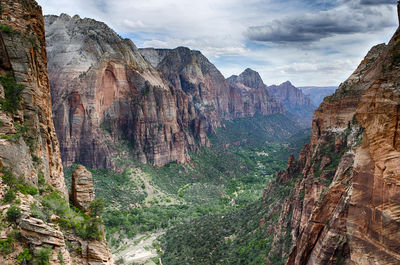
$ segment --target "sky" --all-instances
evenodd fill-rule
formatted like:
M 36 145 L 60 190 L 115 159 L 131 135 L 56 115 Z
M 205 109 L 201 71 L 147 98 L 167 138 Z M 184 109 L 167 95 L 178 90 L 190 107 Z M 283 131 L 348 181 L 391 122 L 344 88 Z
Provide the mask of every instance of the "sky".
M 139 47 L 172 48 L 183 46 L 200 51 L 227 77 L 240 74 L 246 67 L 258 71 L 267 85 L 278 84 L 288 80 L 297 86 L 335 86 L 344 81 L 356 68 L 371 47 L 377 44 L 388 42 L 398 26 L 396 7 L 397 0 L 220 0 L 45 0 L 37 0 L 42 7 L 44 14 L 58 15 L 62 13 L 97 19 L 106 23 L 120 35 L 125 38 L 129 38 Z

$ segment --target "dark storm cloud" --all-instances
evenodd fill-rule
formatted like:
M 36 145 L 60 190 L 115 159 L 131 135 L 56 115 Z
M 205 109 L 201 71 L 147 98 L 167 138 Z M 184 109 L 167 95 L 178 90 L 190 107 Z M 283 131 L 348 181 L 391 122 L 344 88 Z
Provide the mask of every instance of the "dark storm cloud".
M 394 4 L 398 1 L 396 0 L 361 0 L 360 3 L 362 5 L 379 5 L 390 4 Z
M 331 36 L 349 34 L 371 32 L 375 32 L 394 25 L 394 22 L 386 17 L 392 10 L 386 6 L 379 9 L 369 7 L 351 8 L 345 4 L 342 7 L 310 14 L 306 14 L 301 16 L 289 17 L 279 20 L 275 20 L 263 26 L 257 26 L 249 27 L 245 34 L 248 39 L 254 41 L 277 43 L 305 43 L 314 42 Z M 354 6 L 354 2 L 351 2 L 352 6 Z M 382 0 L 378 2 L 387 2 Z M 366 2 L 370 0 L 362 0 Z

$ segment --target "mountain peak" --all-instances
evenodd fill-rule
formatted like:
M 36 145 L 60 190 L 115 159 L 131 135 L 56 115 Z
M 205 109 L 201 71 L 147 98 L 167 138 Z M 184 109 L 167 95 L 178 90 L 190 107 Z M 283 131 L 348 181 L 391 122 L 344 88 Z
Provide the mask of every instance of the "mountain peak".
M 253 70 L 249 68 L 247 68 L 238 76 L 237 80 L 246 86 L 252 88 L 261 88 L 265 87 L 265 84 L 264 84 L 262 79 L 258 72 Z
M 287 81 L 282 83 L 280 86 L 294 86 L 289 80 Z

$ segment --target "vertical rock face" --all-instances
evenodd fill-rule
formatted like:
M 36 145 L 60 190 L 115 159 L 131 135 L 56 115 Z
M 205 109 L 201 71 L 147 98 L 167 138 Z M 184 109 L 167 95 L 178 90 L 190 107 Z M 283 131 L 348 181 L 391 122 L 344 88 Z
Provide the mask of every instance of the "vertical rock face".
M 210 125 L 214 127 L 219 126 L 221 119 L 229 117 L 229 88 L 223 76 L 214 65 L 209 62 L 207 58 L 202 55 L 199 51 L 194 51 L 184 47 L 180 47 L 170 50 L 160 50 L 159 62 L 155 67 L 160 70 L 166 80 L 170 81 L 173 86 L 186 94 L 195 107 L 198 114 L 205 117 Z M 153 50 L 158 53 L 159 50 Z
M 270 86 L 266 89 L 274 96 L 281 102 L 282 102 L 287 111 L 296 115 L 306 120 L 311 121 L 314 111 L 316 108 L 313 103 L 310 97 L 306 95 L 304 95 L 302 91 L 294 86 L 288 81 L 277 86 L 275 85 Z
M 256 113 L 267 115 L 273 113 L 283 113 L 285 110 L 281 103 L 280 103 L 266 90 L 266 86 L 257 72 L 248 68 L 238 76 L 232 76 L 227 79 L 227 81 L 231 89 L 230 93 L 231 97 L 230 106 L 232 115 L 235 117 L 252 117 Z
M 67 196 L 67 190 L 63 178 L 63 170 L 60 158 L 58 141 L 55 132 L 52 117 L 52 108 L 50 99 L 49 86 L 46 64 L 46 54 L 43 17 L 39 6 L 33 1 L 14 1 L 10 3 L 2 2 L 1 23 L 3 27 L 0 36 L 0 75 L 8 74 L 11 79 L 24 86 L 21 95 L 21 100 L 17 102 L 12 102 L 12 95 L 5 95 L 6 101 L 13 105 L 21 105 L 20 109 L 13 111 L 8 111 L 3 106 L 0 112 L 1 125 L 0 156 L 2 166 L 9 167 L 18 176 L 23 176 L 30 183 L 37 184 L 37 176 L 39 172 L 43 173 L 47 182 Z M 2 95 L 5 88 L 2 85 Z
M 201 118 L 196 117 L 193 107 L 184 93 L 171 86 L 148 62 L 144 60 L 135 46 L 130 40 L 122 39 L 103 23 L 90 19 L 82 19 L 77 16 L 72 18 L 65 14 L 58 16 L 46 16 L 46 34 L 50 76 L 56 129 L 61 145 L 62 158 L 66 167 L 77 161 L 90 167 L 105 168 L 114 168 L 111 156 L 116 153 L 115 142 L 123 139 L 128 141 L 133 157 L 155 165 L 163 165 L 171 161 L 187 162 L 187 151 L 193 149 L 195 136 L 200 140 L 200 144 L 206 144 Z
M 287 170 L 278 174 L 279 178 L 284 180 L 297 179 L 294 189 L 284 207 L 292 210 L 290 223 L 292 230 L 293 246 L 286 264 L 399 264 L 400 228 L 399 208 L 400 204 L 400 172 L 399 127 L 400 91 L 398 87 L 400 63 L 400 35 L 398 30 L 387 46 L 383 44 L 373 47 L 356 70 L 338 89 L 332 96 L 326 98 L 315 113 L 313 120 L 313 130 L 309 150 L 295 163 L 291 160 Z
M 155 67 L 162 72 L 164 77 L 168 80 L 176 87 L 183 91 L 193 103 L 199 116 L 204 116 L 209 124 L 214 128 L 219 126 L 222 119 L 230 119 L 246 117 L 251 117 L 257 112 L 264 115 L 279 113 L 283 113 L 284 109 L 282 105 L 276 101 L 273 96 L 264 91 L 266 87 L 258 73 L 250 69 L 246 69 L 239 77 L 233 76 L 225 80 L 217 68 L 212 64 L 198 51 L 194 51 L 184 47 L 180 47 L 171 50 L 165 49 L 154 49 L 152 48 L 140 49 L 141 54 Z
M 88 210 L 89 205 L 93 200 L 95 196 L 94 192 L 94 188 L 92 175 L 83 165 L 79 165 L 73 173 L 72 176 L 71 194 L 72 198 L 71 198 L 75 206 L 86 211 Z
M 5 217 L 13 209 L 15 219 L 2 218 L 1 224 L 0 238 L 8 249 L 0 255 L 0 264 L 10 265 L 20 263 L 20 257 L 23 253 L 31 258 L 32 263 L 39 263 L 38 258 L 39 250 L 48 260 L 43 261 L 54 265 L 69 264 L 113 264 L 112 257 L 104 242 L 104 237 L 100 236 L 90 240 L 78 236 L 67 229 L 61 229 L 60 219 L 57 215 L 47 216 L 43 210 L 46 206 L 48 210 L 56 205 L 58 213 L 66 215 L 71 212 L 69 207 L 67 189 L 65 184 L 58 143 L 53 123 L 49 84 L 46 63 L 46 50 L 44 30 L 44 22 L 40 6 L 33 0 L 17 0 L 13 1 L 1 1 L 0 54 L 0 121 L 0 167 L 1 175 L 8 176 L 0 180 L 0 215 Z M 86 255 L 67 247 L 67 242 L 88 250 Z M 4 199 L 5 193 L 12 191 L 17 198 Z M 22 193 L 20 186 L 29 188 L 29 194 Z M 53 206 L 45 205 L 44 200 L 52 201 Z M 101 251 L 102 255 L 89 255 Z M 21 178 L 17 181 L 24 184 L 16 185 L 17 177 Z M 97 221 L 101 224 L 99 217 Z
M 220 72 L 200 52 L 181 47 L 171 50 L 144 49 L 139 51 L 131 41 L 122 39 L 103 23 L 90 19 L 82 19 L 77 16 L 71 17 L 64 14 L 60 16 L 45 16 L 49 73 L 55 120 L 55 125 L 60 144 L 64 165 L 68 166 L 77 161 L 89 167 L 104 168 L 116 168 L 112 157 L 117 154 L 116 145 L 123 141 L 130 147 L 130 158 L 160 166 L 172 161 L 183 163 L 189 160 L 188 152 L 209 144 L 206 134 L 220 125 L 223 119 L 252 116 L 257 110 L 263 114 L 283 113 L 283 107 L 264 93 L 258 101 L 259 92 L 255 89 L 254 95 L 247 91 L 246 102 L 241 102 L 241 92 L 230 87 Z

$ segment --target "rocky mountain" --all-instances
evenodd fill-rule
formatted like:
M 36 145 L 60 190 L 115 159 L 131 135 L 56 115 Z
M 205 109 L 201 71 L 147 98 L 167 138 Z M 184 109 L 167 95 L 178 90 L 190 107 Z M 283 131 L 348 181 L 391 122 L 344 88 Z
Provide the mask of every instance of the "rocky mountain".
M 200 115 L 204 115 L 206 119 L 213 128 L 219 127 L 222 119 L 229 120 L 236 118 L 251 117 L 256 113 L 264 115 L 279 113 L 283 113 L 285 108 L 271 96 L 264 91 L 264 85 L 261 79 L 257 73 L 249 69 L 241 75 L 244 78 L 250 78 L 252 74 L 257 75 L 257 84 L 250 83 L 234 85 L 235 81 L 231 80 L 226 80 L 217 68 L 204 56 L 198 51 L 191 50 L 184 47 L 179 47 L 171 50 L 165 49 L 154 49 L 152 48 L 140 49 L 141 54 L 157 69 L 162 72 L 164 78 L 168 80 L 176 87 L 186 93 L 193 102 Z
M 112 256 L 105 244 L 102 221 L 100 217 L 88 208 L 78 212 L 69 207 L 67 189 L 65 183 L 58 142 L 53 123 L 45 43 L 44 22 L 41 9 L 35 1 L 17 0 L 15 1 L 1 1 L 0 26 L 0 167 L 0 223 L 0 243 L 1 247 L 0 264 L 113 264 Z
M 202 146 L 207 144 L 202 118 L 197 116 L 194 107 L 185 94 L 168 83 L 140 54 L 138 50 L 130 40 L 123 39 L 103 23 L 90 19 L 83 19 L 62 14 L 61 16 L 45 16 L 46 34 L 50 82 L 53 101 L 56 131 L 59 138 L 64 165 L 68 166 L 78 161 L 92 168 L 111 168 L 115 166 L 112 156 L 117 154 L 117 146 L 121 140 L 127 142 L 131 152 L 129 156 L 156 165 L 163 165 L 169 161 L 187 162 L 187 151 L 193 149 L 197 138 Z
M 303 87 L 299 87 L 297 88 L 301 89 L 304 94 L 310 96 L 315 106 L 319 106 L 322 102 L 325 97 L 328 96 L 332 95 L 336 90 L 339 87 L 335 86 L 322 87 L 312 86 L 307 86 Z
M 232 108 L 237 117 L 250 117 L 257 113 L 265 115 L 268 114 L 273 113 L 276 108 L 280 107 L 283 113 L 284 109 L 282 105 L 266 90 L 266 86 L 260 76 L 258 72 L 248 68 L 242 73 L 238 76 L 234 75 L 228 78 L 227 81 L 230 87 L 232 96 Z
M 311 121 L 314 111 L 316 108 L 313 102 L 310 97 L 306 95 L 298 88 L 294 86 L 288 81 L 278 85 L 272 85 L 267 88 L 270 93 L 274 96 L 281 102 L 282 102 L 287 111 L 297 116 L 302 118 L 302 119 Z
M 143 49 L 139 51 L 130 40 L 123 39 L 103 23 L 90 19 L 83 19 L 62 14 L 61 16 L 45 16 L 49 74 L 56 129 L 59 140 L 64 166 L 70 166 L 76 161 L 92 168 L 116 168 L 121 161 L 134 158 L 141 162 L 161 166 L 172 161 L 183 163 L 188 161 L 188 151 L 194 151 L 199 146 L 209 145 L 206 133 L 220 126 L 223 119 L 252 116 L 256 110 L 247 110 L 247 102 L 241 102 L 238 93 L 229 87 L 221 73 L 200 52 L 181 47 L 171 50 Z M 272 99 L 265 97 L 266 103 L 259 108 L 263 114 L 283 113 L 283 107 Z M 120 146 L 130 147 L 121 159 Z
M 283 254 L 282 258 L 289 254 L 287 264 L 400 264 L 400 258 L 398 254 L 399 242 L 399 183 L 400 173 L 399 124 L 400 92 L 398 88 L 400 63 L 400 33 L 398 29 L 388 44 L 381 44 L 372 48 L 356 70 L 338 89 L 332 96 L 326 97 L 315 113 L 313 120 L 313 128 L 310 144 L 305 146 L 297 162 L 293 157 L 289 161 L 287 171 L 278 173 L 276 183 L 294 183 L 294 188 L 283 204 L 279 220 L 288 220 L 279 224 L 291 228 L 293 245 L 290 251 Z M 265 197 L 273 185 L 265 191 Z

